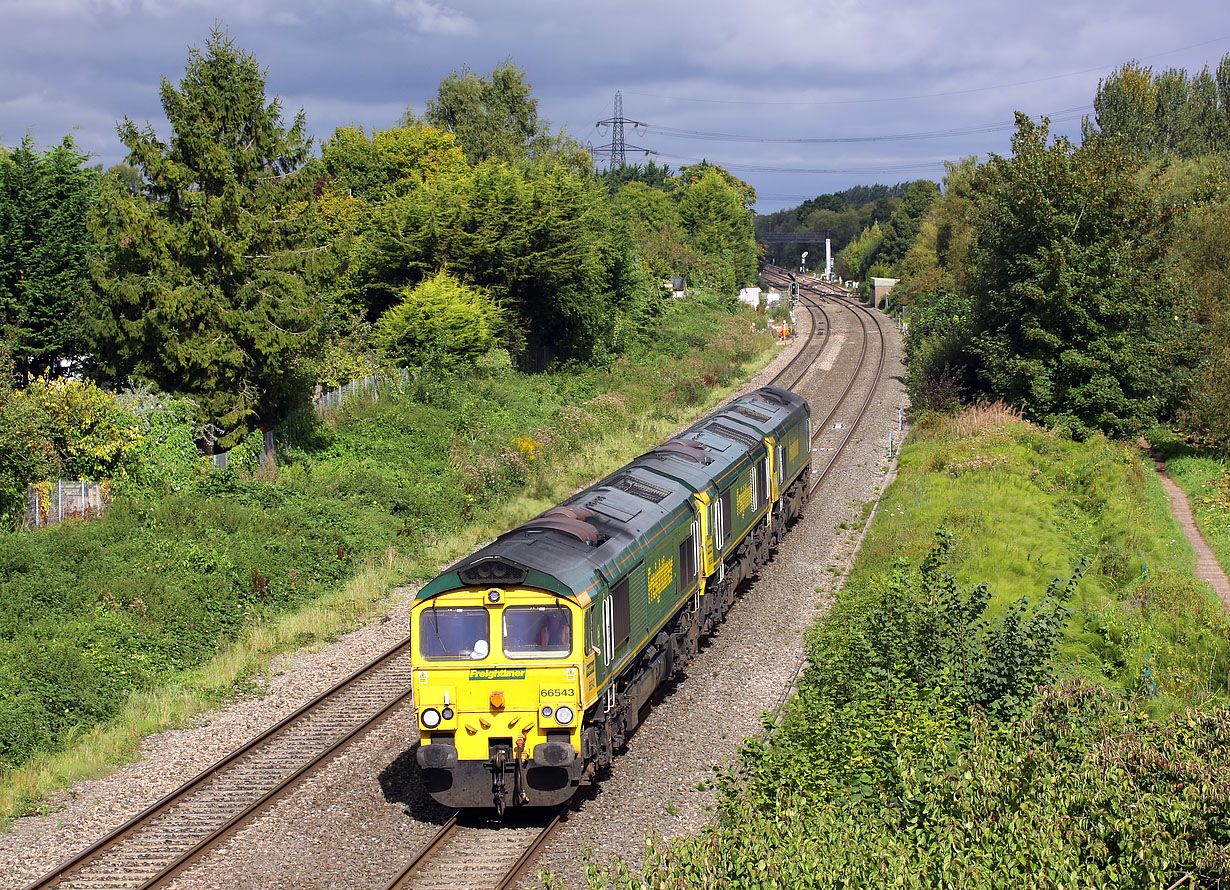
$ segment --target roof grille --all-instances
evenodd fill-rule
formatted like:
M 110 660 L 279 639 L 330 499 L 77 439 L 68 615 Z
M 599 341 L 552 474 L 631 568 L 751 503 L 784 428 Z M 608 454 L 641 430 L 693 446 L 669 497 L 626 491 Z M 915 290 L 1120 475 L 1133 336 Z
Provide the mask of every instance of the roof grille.
M 655 503 L 659 503 L 671 494 L 669 490 L 658 487 L 628 474 L 622 474 L 611 479 L 609 483 L 611 486 L 638 497 Z
M 459 570 L 458 574 L 462 583 L 467 585 L 478 586 L 497 584 L 519 584 L 525 581 L 528 573 L 526 569 L 499 558 L 484 557 Z
M 738 405 L 733 407 L 733 411 L 758 421 L 765 422 L 770 420 L 769 415 L 758 412 L 742 405 Z
M 714 422 L 707 425 L 705 429 L 723 437 L 748 447 L 755 447 L 758 443 L 758 439 L 751 435 L 717 422 Z

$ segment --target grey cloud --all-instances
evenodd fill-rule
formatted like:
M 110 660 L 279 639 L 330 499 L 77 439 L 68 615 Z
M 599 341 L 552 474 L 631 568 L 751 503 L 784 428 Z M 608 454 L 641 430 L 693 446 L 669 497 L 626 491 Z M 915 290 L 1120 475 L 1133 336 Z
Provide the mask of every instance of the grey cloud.
M 281 95 L 288 119 L 302 106 L 318 139 L 344 124 L 389 127 L 408 104 L 421 111 L 443 77 L 464 66 L 483 73 L 509 57 L 527 71 L 543 116 L 582 140 L 610 141 L 593 123 L 610 116 L 613 93 L 622 89 L 626 116 L 661 126 L 720 133 L 808 137 L 912 133 L 1010 122 L 1015 109 L 1036 114 L 1089 104 L 1100 76 L 1135 56 L 1156 67 L 1216 65 L 1230 41 L 1153 56 L 1230 33 L 1219 0 L 1178 0 L 1163 8 L 1143 0 L 1036 0 L 1028 5 L 952 0 L 785 0 L 767 7 L 738 0 L 630 0 L 616 7 L 565 0 L 296 0 L 9 0 L 0 17 L 0 140 L 11 145 L 30 129 L 41 144 L 56 142 L 67 132 L 106 164 L 123 158 L 114 123 L 123 116 L 164 127 L 158 96 L 159 77 L 179 83 L 189 47 L 202 45 L 216 19 L 268 70 L 269 93 Z M 955 138 L 853 145 L 794 145 L 688 140 L 651 131 L 627 140 L 660 151 L 674 168 L 700 156 L 723 164 L 863 170 L 853 174 L 739 173 L 763 193 L 805 197 L 859 183 L 940 175 L 939 159 L 1008 151 L 1008 131 Z M 1078 136 L 1079 120 L 1056 123 L 1056 130 Z M 932 165 L 917 172 L 890 170 L 909 163 Z M 763 210 L 798 202 L 784 199 L 762 204 Z

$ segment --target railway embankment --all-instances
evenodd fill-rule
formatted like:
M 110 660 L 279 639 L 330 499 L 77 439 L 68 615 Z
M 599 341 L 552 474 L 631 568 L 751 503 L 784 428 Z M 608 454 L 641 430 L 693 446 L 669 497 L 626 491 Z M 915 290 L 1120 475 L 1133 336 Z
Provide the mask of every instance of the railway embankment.
M 119 495 L 106 517 L 27 533 L 5 533 L 0 558 L 0 664 L 0 819 L 35 809 L 47 793 L 132 756 L 147 733 L 183 724 L 204 707 L 262 684 L 260 674 L 278 653 L 324 641 L 378 613 L 390 587 L 435 574 L 439 566 L 630 457 L 710 406 L 778 353 L 768 335 L 749 332 L 747 318 L 691 301 L 668 305 L 649 344 L 605 368 L 573 368 L 554 374 L 521 375 L 504 362 L 484 363 L 470 376 L 420 375 L 376 403 L 350 405 L 332 417 L 304 422 L 280 451 L 276 476 L 234 458 L 223 472 L 186 457 L 164 467 L 164 476 Z M 183 434 L 183 450 L 195 453 L 187 424 L 158 428 L 159 442 Z
M 654 843 L 641 872 L 614 865 L 621 886 L 899 886 L 903 887 L 1220 886 L 1230 875 L 1230 618 L 1212 591 L 1192 576 L 1194 560 L 1151 465 L 1136 448 L 1097 437 L 1078 444 L 1030 424 L 1004 408 L 983 408 L 919 423 L 900 456 L 898 475 L 880 503 L 850 576 L 807 638 L 808 669 L 778 726 L 745 744 L 738 762 L 722 774 L 716 819 L 705 831 L 677 841 Z M 591 877 L 592 887 L 613 876 L 606 873 Z

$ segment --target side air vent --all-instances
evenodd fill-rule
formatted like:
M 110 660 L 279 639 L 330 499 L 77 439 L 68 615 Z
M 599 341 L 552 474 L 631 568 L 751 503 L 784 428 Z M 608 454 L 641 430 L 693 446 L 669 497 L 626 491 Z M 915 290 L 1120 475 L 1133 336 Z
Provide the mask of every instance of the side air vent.
M 757 438 L 749 434 L 717 422 L 714 422 L 707 425 L 705 429 L 717 435 L 738 443 L 750 448 L 754 447 L 760 442 Z
M 660 503 L 671 493 L 666 489 L 664 489 L 637 478 L 629 474 L 621 474 L 609 480 L 608 484 L 623 491 L 643 499 L 656 503 Z
M 487 557 L 470 564 L 457 572 L 463 584 L 478 586 L 520 584 L 524 582 L 527 576 L 527 571 L 521 567 L 495 557 Z
M 732 410 L 737 413 L 761 422 L 765 422 L 770 420 L 770 416 L 753 410 L 743 405 L 735 405 Z

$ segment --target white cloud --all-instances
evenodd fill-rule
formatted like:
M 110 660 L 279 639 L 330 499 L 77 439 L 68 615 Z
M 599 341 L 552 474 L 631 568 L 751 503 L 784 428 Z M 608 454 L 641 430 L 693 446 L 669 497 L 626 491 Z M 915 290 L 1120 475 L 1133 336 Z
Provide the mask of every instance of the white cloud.
M 420 33 L 431 35 L 456 36 L 466 36 L 476 33 L 477 28 L 473 19 L 461 12 L 426 0 L 396 0 L 393 8 L 398 15 L 411 21 Z

